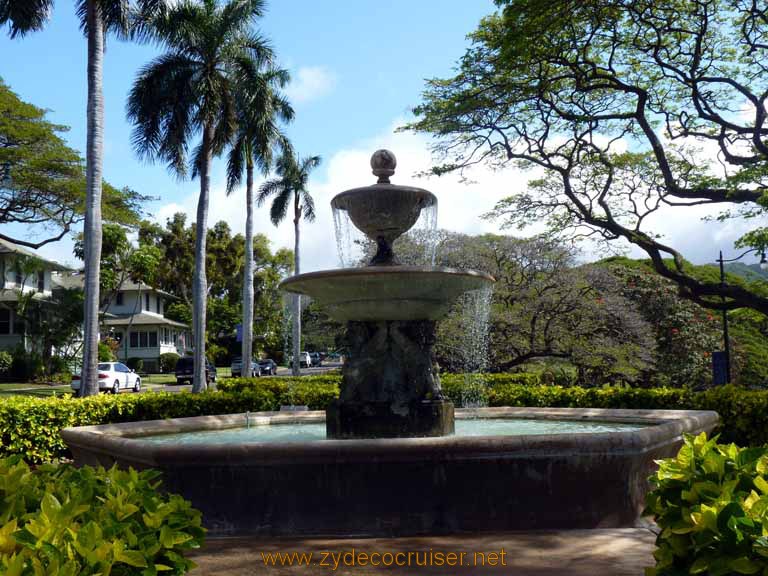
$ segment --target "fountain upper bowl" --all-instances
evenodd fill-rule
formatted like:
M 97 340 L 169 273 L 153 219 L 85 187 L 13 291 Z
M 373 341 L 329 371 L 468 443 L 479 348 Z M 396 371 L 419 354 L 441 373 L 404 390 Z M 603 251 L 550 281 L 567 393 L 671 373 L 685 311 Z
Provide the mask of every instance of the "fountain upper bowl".
M 390 243 L 414 226 L 418 219 L 422 210 L 437 203 L 436 197 L 429 191 L 419 188 L 382 183 L 345 191 L 334 197 L 331 204 L 334 209 L 346 211 L 354 225 L 372 240 L 383 238 Z
M 490 286 L 496 279 L 483 272 L 436 267 L 392 266 L 367 266 L 369 267 L 338 269 L 301 274 L 289 278 L 280 283 L 280 288 L 289 292 L 309 296 L 322 306 L 331 317 L 339 321 L 397 321 L 436 320 L 443 317 L 457 298 L 466 292 Z

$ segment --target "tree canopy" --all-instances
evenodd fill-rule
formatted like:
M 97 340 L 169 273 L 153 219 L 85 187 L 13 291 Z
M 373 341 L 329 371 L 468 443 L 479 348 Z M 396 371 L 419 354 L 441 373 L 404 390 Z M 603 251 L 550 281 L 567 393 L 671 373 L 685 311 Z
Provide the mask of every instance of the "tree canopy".
M 83 220 L 85 209 L 85 193 L 86 185 L 84 164 L 78 152 L 67 145 L 60 135 L 69 129 L 46 120 L 46 111 L 20 99 L 9 87 L 0 80 L 0 224 L 15 224 L 40 227 L 45 230 L 44 237 L 34 241 L 0 232 L 0 238 L 29 247 L 36 248 L 61 239 Z M 150 198 L 127 188 L 120 190 L 104 183 L 104 216 L 105 220 L 137 225 L 140 219 L 142 204 Z
M 768 95 L 768 13 L 762 4 L 749 0 L 568 0 L 560 3 L 535 0 L 497 0 L 499 10 L 482 21 L 453 78 L 430 80 L 410 129 L 431 133 L 439 138 L 434 148 L 442 163 L 432 170 L 438 174 L 482 163 L 497 167 L 512 164 L 541 171 L 525 191 L 501 202 L 495 213 L 511 225 L 524 226 L 545 220 L 551 231 L 571 239 L 589 237 L 604 241 L 623 239 L 647 251 L 656 271 L 679 285 L 686 296 L 709 307 L 730 309 L 748 307 L 768 314 L 768 295 L 741 285 L 700 280 L 686 270 L 683 255 L 653 232 L 650 216 L 662 209 L 709 205 L 720 209 L 722 218 L 743 218 L 758 223 L 737 244 L 763 252 L 768 248 L 768 229 L 761 225 L 768 202 L 768 132 L 766 102 Z
M 211 358 L 225 358 L 231 353 L 236 353 L 235 330 L 241 318 L 245 240 L 242 234 L 233 234 L 227 222 L 221 221 L 214 224 L 207 232 L 207 265 L 210 272 L 207 276 L 207 306 L 212 312 L 206 333 Z M 193 267 L 197 228 L 194 223 L 187 224 L 185 214 L 177 213 L 166 221 L 165 226 L 145 221 L 140 227 L 138 252 L 148 248 L 156 248 L 160 251 L 159 260 L 164 264 L 156 269 L 155 286 L 178 297 L 179 301 L 166 308 L 166 317 L 187 323 L 192 319 L 191 271 Z M 277 287 L 279 282 L 292 271 L 293 252 L 284 248 L 272 251 L 268 237 L 257 233 L 253 243 L 254 265 L 254 346 L 274 356 L 283 349 L 283 311 L 282 296 Z

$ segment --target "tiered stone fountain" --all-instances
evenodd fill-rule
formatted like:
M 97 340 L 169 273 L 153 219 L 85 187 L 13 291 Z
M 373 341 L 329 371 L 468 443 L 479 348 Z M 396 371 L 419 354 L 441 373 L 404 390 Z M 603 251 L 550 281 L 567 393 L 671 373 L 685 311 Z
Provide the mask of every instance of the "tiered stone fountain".
M 390 152 L 378 151 L 372 161 L 377 184 L 344 192 L 333 199 L 334 208 L 347 211 L 352 222 L 379 246 L 370 266 L 297 275 L 283 282 L 283 289 L 315 298 L 334 317 L 347 323 L 348 352 L 340 399 L 326 411 L 245 413 L 70 428 L 61 432 L 77 463 L 160 468 L 166 489 L 183 495 L 202 511 L 205 525 L 215 534 L 390 536 L 467 532 L 632 526 L 641 512 L 654 460 L 675 454 L 685 433 L 711 432 L 719 420 L 714 412 L 500 407 L 456 410 L 443 396 L 433 360 L 435 324 L 461 293 L 488 286 L 494 279 L 482 273 L 441 268 L 400 266 L 391 244 L 417 222 L 420 212 L 433 206 L 437 199 L 426 190 L 389 183 L 396 161 Z
M 454 433 L 454 407 L 442 394 L 439 377 L 435 369 L 434 352 L 436 321 L 445 315 L 453 302 L 464 292 L 483 288 L 495 281 L 492 277 L 480 272 L 431 267 L 401 266 L 393 250 L 394 241 L 413 227 L 423 209 L 436 205 L 437 200 L 431 192 L 420 188 L 392 184 L 389 179 L 395 172 L 396 158 L 389 150 L 378 150 L 371 158 L 372 173 L 379 178 L 376 184 L 343 192 L 332 200 L 333 209 L 346 211 L 353 224 L 377 245 L 377 251 L 367 267 L 330 270 L 298 275 L 285 280 L 281 285 L 284 290 L 312 297 L 335 319 L 347 322 L 347 357 L 342 369 L 343 376 L 340 399 L 327 409 L 326 425 L 328 438 L 371 438 L 443 436 Z

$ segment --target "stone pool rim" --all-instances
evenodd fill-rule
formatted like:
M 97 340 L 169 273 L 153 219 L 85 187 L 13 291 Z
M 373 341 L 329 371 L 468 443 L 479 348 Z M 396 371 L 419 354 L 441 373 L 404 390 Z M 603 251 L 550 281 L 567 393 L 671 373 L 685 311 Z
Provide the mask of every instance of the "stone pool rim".
M 161 468 L 167 466 L 202 467 L 218 464 L 261 464 L 320 461 L 357 462 L 375 458 L 380 461 L 419 460 L 427 456 L 458 457 L 465 459 L 484 459 L 502 456 L 514 457 L 550 458 L 555 455 L 600 454 L 640 454 L 681 439 L 683 434 L 713 429 L 720 419 L 714 411 L 567 408 L 494 407 L 456 409 L 456 419 L 468 418 L 589 421 L 646 425 L 641 429 L 612 432 L 483 436 L 453 436 L 422 438 L 354 439 L 320 439 L 301 442 L 257 441 L 218 445 L 195 443 L 180 445 L 167 445 L 141 440 L 145 436 L 209 430 L 240 428 L 245 424 L 245 413 L 155 420 L 65 428 L 60 433 L 75 456 L 88 453 L 100 461 L 128 460 L 130 465 Z M 249 412 L 251 425 L 306 423 L 322 423 L 325 419 L 325 411 L 297 412 Z

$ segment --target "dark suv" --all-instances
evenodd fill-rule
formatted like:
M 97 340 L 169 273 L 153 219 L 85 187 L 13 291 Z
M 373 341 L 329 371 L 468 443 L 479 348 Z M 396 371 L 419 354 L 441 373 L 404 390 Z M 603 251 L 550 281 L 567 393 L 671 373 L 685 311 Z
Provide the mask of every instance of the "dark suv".
M 318 352 L 311 352 L 309 353 L 311 360 L 311 366 L 314 367 L 318 367 L 322 366 L 322 358 L 320 353 Z
M 177 384 L 192 383 L 194 371 L 194 358 L 190 356 L 179 358 L 176 366 L 175 373 Z M 207 360 L 206 363 L 206 382 L 208 383 L 216 381 L 217 372 L 215 366 Z

